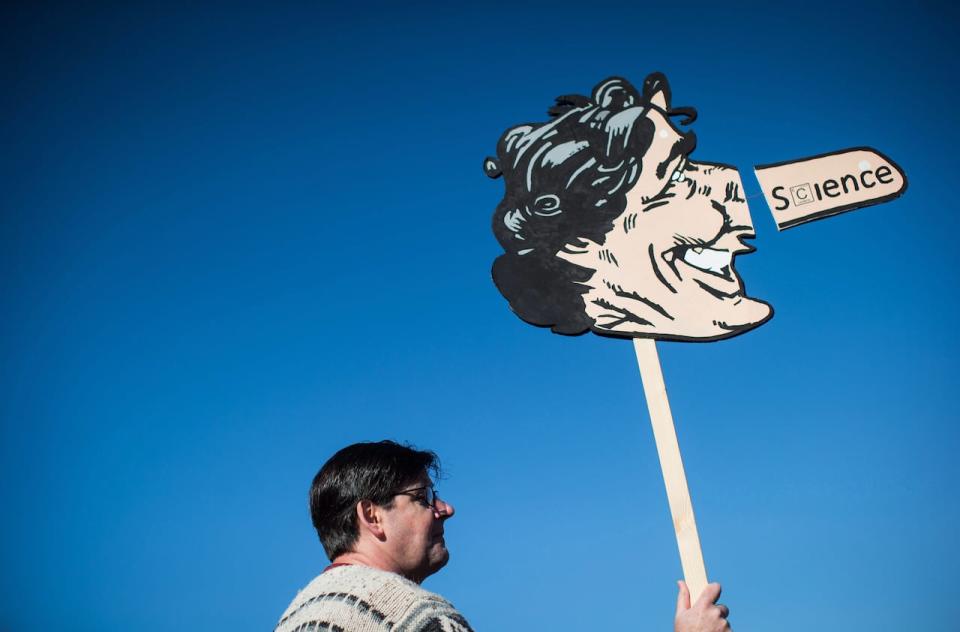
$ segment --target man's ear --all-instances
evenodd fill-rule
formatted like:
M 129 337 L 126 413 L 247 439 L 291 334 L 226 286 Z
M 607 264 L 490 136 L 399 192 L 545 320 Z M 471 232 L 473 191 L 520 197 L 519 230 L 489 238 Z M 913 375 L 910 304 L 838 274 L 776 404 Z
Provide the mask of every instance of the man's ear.
M 671 96 L 671 90 L 668 81 L 663 73 L 656 72 L 647 76 L 644 82 L 643 95 L 646 100 L 662 110 L 670 110 Z
M 360 500 L 356 506 L 356 511 L 358 527 L 361 535 L 365 532 L 369 533 L 377 539 L 382 540 L 385 536 L 382 511 L 380 507 L 369 500 Z

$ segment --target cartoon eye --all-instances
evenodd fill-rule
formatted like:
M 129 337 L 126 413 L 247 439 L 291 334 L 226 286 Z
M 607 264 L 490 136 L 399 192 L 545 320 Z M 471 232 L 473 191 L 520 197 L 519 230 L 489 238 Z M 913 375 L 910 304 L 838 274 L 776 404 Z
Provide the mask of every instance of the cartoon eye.
M 537 198 L 534 204 L 534 212 L 538 215 L 548 217 L 561 213 L 559 198 L 555 195 L 551 194 L 547 194 Z

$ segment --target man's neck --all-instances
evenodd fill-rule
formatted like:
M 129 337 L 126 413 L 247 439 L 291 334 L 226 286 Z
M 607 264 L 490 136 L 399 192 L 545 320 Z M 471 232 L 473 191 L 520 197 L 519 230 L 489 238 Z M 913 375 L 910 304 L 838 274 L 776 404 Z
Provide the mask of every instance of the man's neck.
M 393 573 L 404 577 L 418 584 L 422 583 L 422 578 L 415 578 L 404 574 L 392 560 L 386 559 L 380 555 L 372 555 L 363 551 L 351 551 L 338 556 L 332 560 L 332 564 L 360 565 Z

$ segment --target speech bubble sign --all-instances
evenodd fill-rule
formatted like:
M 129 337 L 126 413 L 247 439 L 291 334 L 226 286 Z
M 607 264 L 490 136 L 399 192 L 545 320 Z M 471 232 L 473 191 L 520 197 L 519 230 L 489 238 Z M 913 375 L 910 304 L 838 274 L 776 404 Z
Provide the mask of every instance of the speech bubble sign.
M 871 205 L 879 204 L 899 197 L 907 189 L 907 179 L 899 165 L 877 150 L 867 147 L 857 147 L 814 156 L 755 167 L 755 173 L 778 229 L 782 230 L 815 220 Z

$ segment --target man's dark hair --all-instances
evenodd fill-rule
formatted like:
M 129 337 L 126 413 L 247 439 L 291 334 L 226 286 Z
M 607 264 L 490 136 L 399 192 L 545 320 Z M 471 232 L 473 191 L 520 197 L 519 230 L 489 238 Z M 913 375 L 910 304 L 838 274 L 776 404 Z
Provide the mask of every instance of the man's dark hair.
M 405 487 L 416 481 L 426 472 L 436 479 L 440 474 L 439 458 L 433 451 L 423 451 L 388 440 L 377 442 L 366 442 L 354 444 L 341 449 L 328 460 L 314 477 L 309 493 L 309 502 L 312 522 L 330 561 L 351 550 L 359 535 L 356 512 L 356 504 L 364 499 L 388 508 L 392 506 L 394 496 Z

